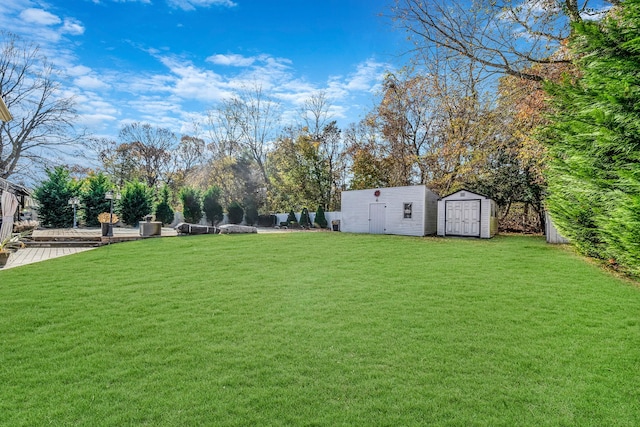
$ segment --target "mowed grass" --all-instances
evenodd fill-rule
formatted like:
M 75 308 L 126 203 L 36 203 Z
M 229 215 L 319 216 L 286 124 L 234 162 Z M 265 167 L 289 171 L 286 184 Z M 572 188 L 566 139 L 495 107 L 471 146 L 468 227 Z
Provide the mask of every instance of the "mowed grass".
M 63 258 L 0 272 L 0 425 L 20 426 L 61 425 L 111 426 L 264 425 L 350 425 L 633 426 L 640 425 L 640 290 L 637 285 L 613 277 L 565 249 L 548 245 L 538 237 L 498 237 L 489 241 L 316 233 L 290 233 L 234 236 L 207 236 L 155 239 L 114 245 Z

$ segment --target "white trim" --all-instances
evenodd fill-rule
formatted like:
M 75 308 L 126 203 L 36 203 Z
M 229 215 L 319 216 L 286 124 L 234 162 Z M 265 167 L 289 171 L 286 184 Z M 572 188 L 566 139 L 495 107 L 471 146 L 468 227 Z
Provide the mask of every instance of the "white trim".
M 0 120 L 3 121 L 7 122 L 12 120 L 13 118 L 8 109 L 1 96 L 0 99 Z

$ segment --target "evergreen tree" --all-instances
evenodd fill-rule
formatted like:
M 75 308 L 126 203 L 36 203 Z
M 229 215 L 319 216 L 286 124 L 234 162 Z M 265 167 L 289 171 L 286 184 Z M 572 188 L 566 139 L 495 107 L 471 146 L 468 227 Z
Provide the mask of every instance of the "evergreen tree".
M 134 181 L 126 183 L 122 192 L 121 199 L 118 203 L 117 210 L 119 211 L 122 221 L 126 224 L 133 226 L 137 226 L 140 221 L 147 215 L 151 213 L 153 209 L 151 190 L 143 183 L 139 181 Z
M 549 85 L 548 90 L 552 94 L 555 111 L 552 122 L 542 134 L 549 146 L 553 158 L 550 166 L 548 208 L 559 230 L 584 253 L 624 266 L 637 275 L 640 270 L 640 72 L 640 0 L 628 0 L 620 3 L 618 10 L 609 13 L 603 21 L 587 21 L 575 26 L 571 46 L 578 58 L 577 63 L 582 76 L 574 81 L 567 79 L 562 85 Z
M 229 222 L 232 224 L 241 224 L 244 214 L 244 210 L 241 204 L 236 201 L 230 203 L 227 209 Z
M 311 223 L 309 215 L 308 210 L 305 206 L 301 211 L 301 215 L 299 223 L 303 227 L 310 227 Z
M 78 196 L 80 191 L 80 183 L 73 180 L 67 168 L 60 166 L 51 170 L 47 169 L 46 172 L 48 179 L 43 182 L 34 190 L 34 197 L 38 202 L 38 216 L 40 221 L 43 226 L 52 227 L 71 227 L 73 224 L 73 207 L 69 203 L 69 199 Z
M 174 212 L 169 203 L 170 197 L 170 192 L 168 186 L 164 185 L 161 190 L 159 203 L 156 206 L 155 212 L 156 220 L 160 221 L 164 224 L 172 224 L 174 217 Z
M 298 221 L 293 210 L 293 208 L 289 213 L 287 219 L 287 223 L 289 224 L 296 223 L 296 225 Z
M 223 208 L 219 201 L 221 192 L 221 189 L 217 186 L 211 186 L 205 193 L 203 197 L 203 209 L 207 219 L 211 224 L 211 225 L 215 225 L 222 221 L 224 217 L 224 213 Z
M 327 228 L 328 224 L 328 222 L 326 219 L 324 211 L 322 205 L 319 205 L 315 216 L 314 223 L 320 228 Z
M 83 191 L 80 196 L 80 202 L 84 212 L 85 226 L 94 227 L 100 226 L 98 219 L 98 215 L 103 212 L 109 212 L 110 208 L 110 201 L 105 198 L 105 194 L 112 189 L 112 184 L 107 176 L 101 172 L 94 174 L 90 174 L 85 182 Z
M 180 192 L 179 196 L 183 206 L 183 212 L 184 218 L 187 223 L 195 224 L 199 223 L 202 217 L 202 205 L 200 192 L 196 189 L 189 187 L 184 187 Z
M 254 203 L 250 203 L 246 205 L 246 207 L 244 215 L 245 223 L 248 225 L 255 225 L 258 220 L 259 213 Z

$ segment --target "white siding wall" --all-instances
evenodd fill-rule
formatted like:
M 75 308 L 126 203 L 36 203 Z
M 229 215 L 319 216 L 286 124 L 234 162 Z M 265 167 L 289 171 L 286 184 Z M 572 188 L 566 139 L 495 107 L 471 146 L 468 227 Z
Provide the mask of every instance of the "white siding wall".
M 492 237 L 490 228 L 491 224 L 491 200 L 484 198 L 481 201 L 481 212 L 480 235 L 481 238 L 488 238 Z
M 341 231 L 356 233 L 369 233 L 369 204 L 375 202 L 374 189 L 370 190 L 365 190 L 343 191 L 341 195 L 341 211 L 342 215 L 341 226 Z
M 361 233 L 369 233 L 370 220 L 369 213 L 370 204 L 377 203 L 386 205 L 384 213 L 385 217 L 385 234 L 391 234 L 415 236 L 423 236 L 429 234 L 435 234 L 437 217 L 437 195 L 424 186 L 418 186 L 395 187 L 374 189 L 343 191 L 341 209 L 342 217 L 341 230 L 346 232 Z M 404 218 L 404 203 L 412 203 L 412 213 L 411 218 Z M 376 198 L 375 194 L 376 190 L 380 191 L 380 195 Z

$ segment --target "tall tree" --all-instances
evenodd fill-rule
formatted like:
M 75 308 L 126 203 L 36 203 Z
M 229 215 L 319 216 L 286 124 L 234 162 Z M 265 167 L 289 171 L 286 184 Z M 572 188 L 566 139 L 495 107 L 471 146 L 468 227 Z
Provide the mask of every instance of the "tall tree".
M 381 139 L 381 133 L 374 115 L 370 114 L 357 124 L 353 124 L 345 131 L 345 141 L 346 147 L 344 155 L 348 164 L 347 171 L 349 188 L 354 190 L 388 186 L 391 184 L 389 157 L 386 147 Z
M 637 72 L 640 68 L 640 0 L 626 0 L 602 21 L 592 21 L 576 24 L 571 47 L 579 59 L 577 65 L 581 73 L 580 79 L 568 78 L 560 85 L 549 85 L 555 111 L 552 121 L 543 134 L 551 152 L 548 207 L 560 231 L 585 253 L 619 264 L 640 275 L 640 159 L 640 116 L 638 108 L 640 104 L 640 76 Z
M 269 193 L 270 205 L 272 209 L 283 210 L 293 207 L 300 208 L 307 205 L 327 204 L 326 197 L 331 186 L 331 181 L 328 171 L 327 164 L 319 155 L 319 143 L 312 140 L 310 136 L 303 134 L 294 139 L 287 137 L 280 138 L 276 143 L 276 147 L 270 154 L 269 159 L 270 173 L 273 185 Z
M 417 50 L 425 58 L 431 58 L 435 51 L 441 52 L 446 60 L 458 60 L 465 57 L 490 73 L 496 72 L 532 80 L 541 81 L 545 78 L 535 71 L 534 64 L 543 66 L 572 62 L 570 57 L 552 55 L 571 35 L 571 24 L 581 22 L 587 18 L 600 16 L 603 12 L 602 3 L 594 0 L 507 0 L 499 2 L 492 0 L 396 0 L 393 14 L 397 24 L 407 31 Z M 622 1 L 612 1 L 603 3 L 618 4 Z
M 153 126 L 147 123 L 134 122 L 123 126 L 119 133 L 119 138 L 123 142 L 126 152 L 136 162 L 139 172 L 140 177 L 152 189 L 158 187 L 162 180 L 168 177 L 172 163 L 172 158 L 173 152 L 177 147 L 177 138 L 175 134 L 167 129 Z
M 65 147 L 80 142 L 81 136 L 75 131 L 74 124 L 76 114 L 73 97 L 66 97 L 55 77 L 58 72 L 46 59 L 37 46 L 24 42 L 15 35 L 0 30 L 0 95 L 11 112 L 14 120 L 7 122 L 0 122 L 0 177 L 5 178 L 17 173 L 31 175 L 32 163 L 50 165 L 52 159 Z
M 256 85 L 250 88 L 245 88 L 236 95 L 224 101 L 210 113 L 208 122 L 209 130 L 208 134 L 211 139 L 210 147 L 214 154 L 214 158 L 235 157 L 247 153 L 256 165 L 264 186 L 268 186 L 269 180 L 266 168 L 266 158 L 271 143 L 275 141 L 280 119 L 280 105 L 275 101 L 267 96 L 260 85 Z

